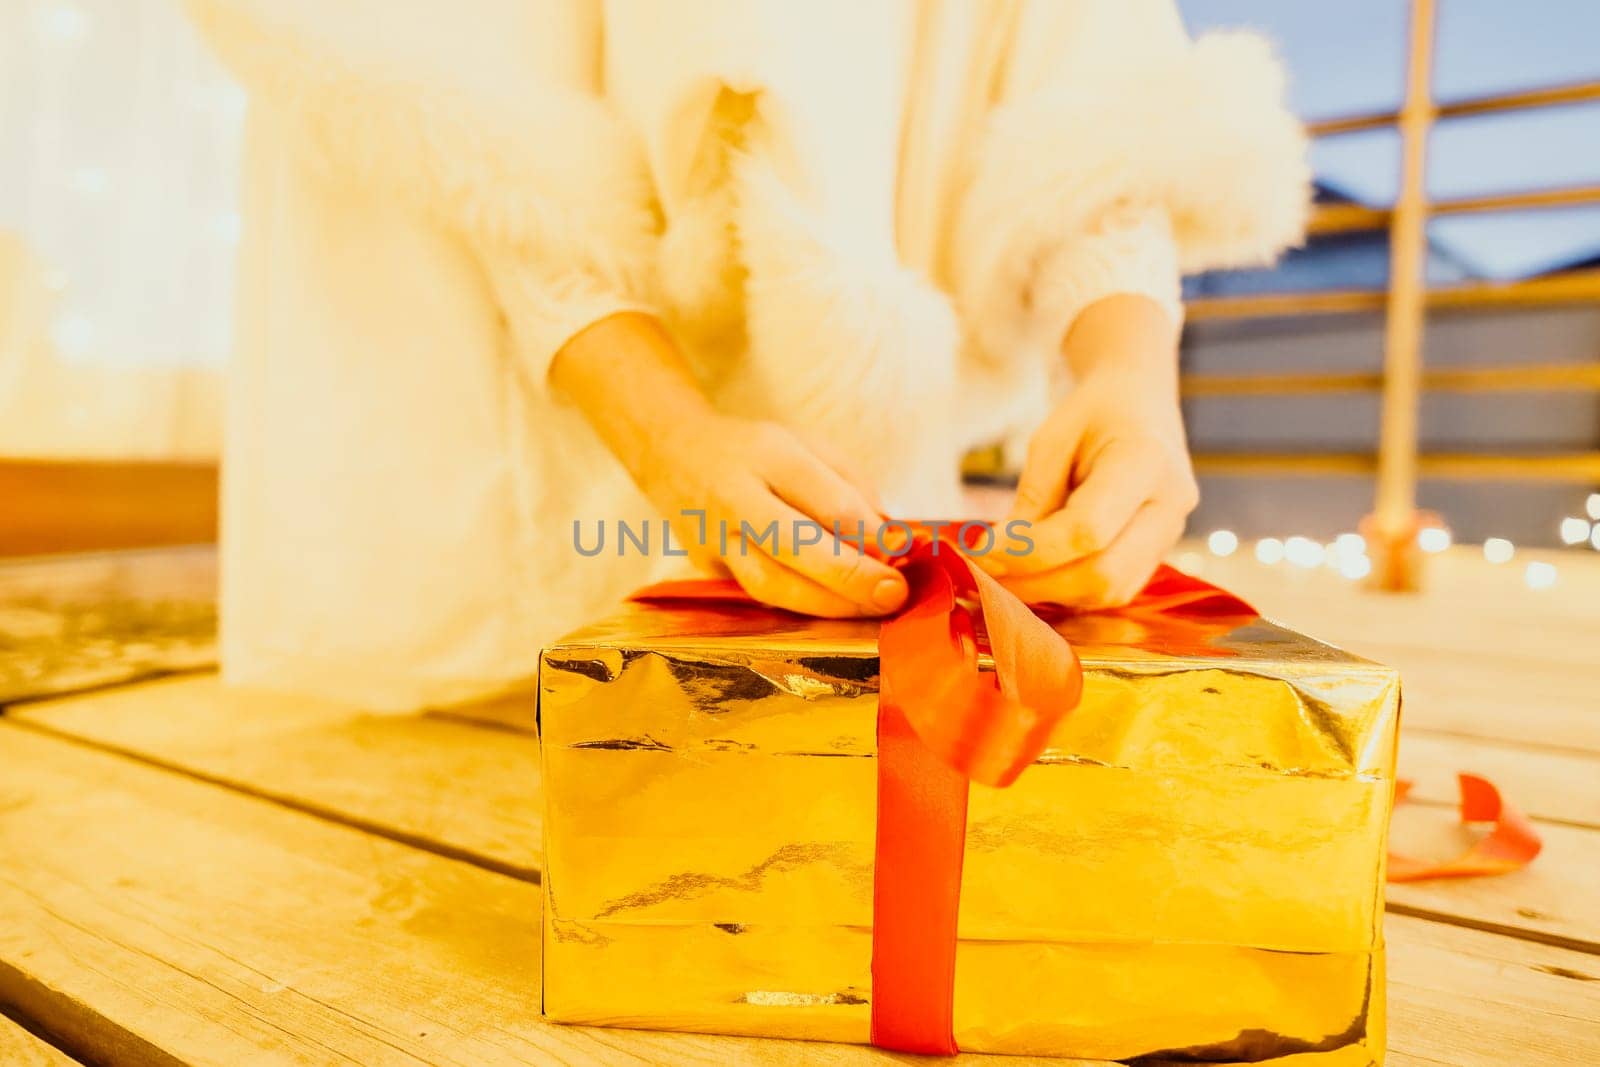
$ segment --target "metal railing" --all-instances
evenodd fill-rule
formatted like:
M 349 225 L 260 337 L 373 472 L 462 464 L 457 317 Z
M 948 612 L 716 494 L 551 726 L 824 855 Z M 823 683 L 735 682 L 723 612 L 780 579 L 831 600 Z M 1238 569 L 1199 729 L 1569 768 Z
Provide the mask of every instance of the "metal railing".
M 1371 528 L 1396 539 L 1412 536 L 1417 522 L 1416 485 L 1418 478 L 1502 478 L 1600 482 L 1600 451 L 1549 455 L 1419 454 L 1418 415 L 1422 390 L 1600 390 L 1600 364 L 1551 365 L 1543 364 L 1424 370 L 1421 332 L 1429 309 L 1506 309 L 1600 302 L 1600 269 L 1575 271 L 1509 282 L 1472 281 L 1429 288 L 1424 280 L 1427 217 L 1535 209 L 1600 203 L 1600 186 L 1525 191 L 1430 202 L 1424 184 L 1427 138 L 1435 120 L 1600 100 L 1600 81 L 1494 95 L 1444 104 L 1431 101 L 1435 0 L 1412 0 L 1405 99 L 1402 109 L 1310 123 L 1309 133 L 1321 137 L 1398 125 L 1401 137 L 1402 169 L 1399 193 L 1391 209 L 1342 204 L 1318 206 L 1311 225 L 1313 235 L 1388 229 L 1390 236 L 1390 277 L 1387 289 L 1292 292 L 1195 299 L 1186 305 L 1190 322 L 1385 311 L 1382 372 L 1185 376 L 1182 385 L 1185 397 L 1250 396 L 1376 391 L 1382 394 L 1380 433 L 1375 453 L 1198 454 L 1195 459 L 1199 471 L 1231 475 L 1296 474 L 1376 474 L 1377 483 Z M 1407 576 L 1377 574 L 1378 583 L 1395 589 L 1410 584 Z M 1378 553 L 1378 561 L 1401 559 L 1401 553 Z

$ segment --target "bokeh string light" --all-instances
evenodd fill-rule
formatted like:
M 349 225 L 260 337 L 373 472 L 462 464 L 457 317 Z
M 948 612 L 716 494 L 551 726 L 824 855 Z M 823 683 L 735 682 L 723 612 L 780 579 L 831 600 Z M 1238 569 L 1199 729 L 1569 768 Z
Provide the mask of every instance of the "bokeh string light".
M 1273 565 L 1282 561 L 1285 554 L 1284 543 L 1280 539 L 1270 537 L 1261 539 L 1256 542 L 1255 551 L 1256 558 L 1263 564 Z
M 1485 540 L 1483 547 L 1483 557 L 1491 563 L 1499 564 L 1508 562 L 1515 556 L 1515 547 L 1512 542 L 1504 538 L 1492 537 Z
M 1254 545 L 1254 559 L 1270 567 L 1284 562 L 1306 569 L 1328 566 L 1347 580 L 1358 581 L 1369 576 L 1374 568 L 1364 536 L 1354 532 L 1344 532 L 1325 544 L 1303 535 L 1259 538 Z M 1560 539 L 1569 546 L 1588 544 L 1600 551 L 1600 522 L 1569 516 L 1560 523 Z M 1560 574 L 1556 564 L 1543 560 L 1532 560 L 1522 570 L 1524 584 L 1535 591 L 1554 587 Z M 1418 532 L 1417 545 L 1424 552 L 1440 554 L 1452 546 L 1454 538 L 1446 527 L 1431 524 Z M 1483 558 L 1492 565 L 1509 563 L 1518 554 L 1515 544 L 1505 537 L 1488 537 L 1481 546 Z M 1211 556 L 1225 558 L 1235 554 L 1241 542 L 1233 530 L 1219 529 L 1208 534 L 1205 544 Z M 1198 551 L 1186 550 L 1178 561 L 1185 570 L 1198 570 L 1204 566 L 1205 556 Z M 1590 510 L 1600 510 L 1600 494 L 1592 494 L 1585 506 Z
M 1313 568 L 1323 564 L 1325 557 L 1325 549 L 1321 544 L 1309 538 L 1301 536 L 1291 536 L 1284 542 L 1284 557 L 1293 565 L 1305 568 Z
M 1438 526 L 1430 526 L 1422 529 L 1418 534 L 1417 540 L 1420 547 L 1424 552 L 1435 553 L 1442 552 L 1449 548 L 1452 542 L 1452 538 L 1448 529 Z
M 1212 554 L 1224 558 L 1230 556 L 1237 550 L 1239 542 L 1238 536 L 1231 531 L 1223 529 L 1211 532 L 1207 540 L 1208 547 Z M 1584 532 L 1587 533 L 1587 525 Z
M 1559 536 L 1562 542 L 1567 545 L 1579 545 L 1589 540 L 1591 536 L 1591 523 L 1587 520 L 1582 518 L 1570 516 L 1562 519 L 1559 528 Z
M 1535 561 L 1528 564 L 1524 573 L 1525 582 L 1530 589 L 1545 589 L 1554 585 L 1557 577 L 1557 570 L 1553 564 L 1542 561 Z

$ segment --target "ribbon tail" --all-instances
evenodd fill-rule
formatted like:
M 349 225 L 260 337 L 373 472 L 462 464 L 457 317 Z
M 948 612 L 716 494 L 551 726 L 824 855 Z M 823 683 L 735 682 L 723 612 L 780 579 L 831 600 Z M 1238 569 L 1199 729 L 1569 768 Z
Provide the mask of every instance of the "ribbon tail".
M 889 698 L 880 696 L 877 767 L 877 819 L 874 879 L 871 1040 L 877 1047 L 921 1054 L 954 1055 L 959 1051 L 953 1035 L 954 985 L 961 876 L 965 845 L 968 778 L 948 765 L 919 739 L 903 712 Z
M 1458 776 L 1461 795 L 1460 816 L 1463 823 L 1493 821 L 1493 829 L 1465 852 L 1452 860 L 1433 862 L 1390 852 L 1388 860 L 1388 882 L 1406 882 L 1438 878 L 1483 876 L 1510 873 L 1526 867 L 1542 851 L 1542 839 L 1527 817 L 1503 799 L 1494 785 L 1481 777 L 1463 773 Z M 1396 802 L 1401 801 L 1410 790 L 1410 782 L 1397 781 Z

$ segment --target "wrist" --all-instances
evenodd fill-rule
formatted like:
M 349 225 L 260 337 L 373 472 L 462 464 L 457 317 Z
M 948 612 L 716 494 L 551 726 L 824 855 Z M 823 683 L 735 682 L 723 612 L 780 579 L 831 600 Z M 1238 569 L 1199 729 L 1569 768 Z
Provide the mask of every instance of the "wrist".
M 1176 383 L 1178 364 L 1178 340 L 1179 326 L 1166 306 L 1152 298 L 1141 294 L 1123 293 L 1103 298 L 1086 307 L 1075 319 L 1062 341 L 1061 350 L 1076 379 L 1109 374 L 1141 378 L 1154 383 Z
M 637 312 L 622 312 L 598 321 L 570 339 L 555 358 L 551 370 L 552 382 L 573 400 L 619 462 L 638 480 L 656 453 L 671 450 L 689 429 L 717 416 L 672 337 L 655 317 Z

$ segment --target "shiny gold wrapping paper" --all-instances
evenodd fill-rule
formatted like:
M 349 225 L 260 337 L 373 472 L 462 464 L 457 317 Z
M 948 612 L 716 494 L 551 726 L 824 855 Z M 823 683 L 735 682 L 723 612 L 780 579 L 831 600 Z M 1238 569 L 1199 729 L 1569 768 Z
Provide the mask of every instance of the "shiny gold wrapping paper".
M 1077 1056 L 1332 1065 L 1381 1063 L 1383 1050 L 1382 872 L 1399 708 L 1395 673 L 1262 620 L 1220 633 L 1113 616 L 1086 616 L 1060 624 L 1086 667 L 1085 695 L 1037 763 L 1007 790 L 971 786 L 956 985 L 956 1039 L 964 1050 Z M 545 798 L 544 1013 L 566 1022 L 864 1042 L 868 1040 L 875 793 L 876 624 L 634 605 L 544 651 L 540 706 Z

